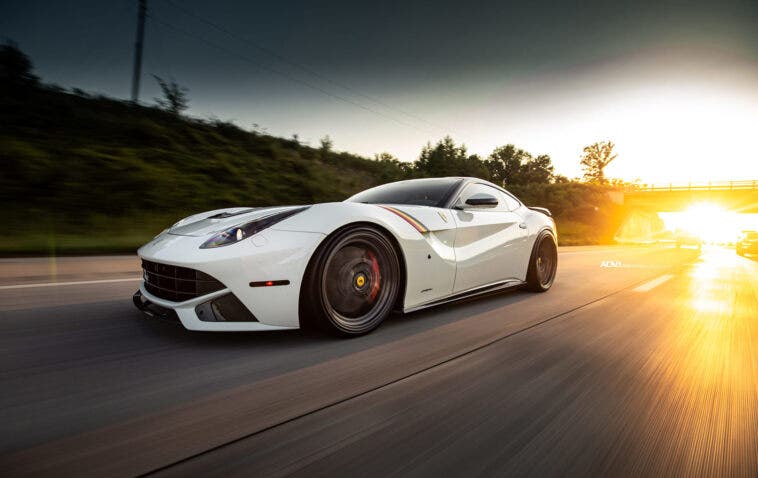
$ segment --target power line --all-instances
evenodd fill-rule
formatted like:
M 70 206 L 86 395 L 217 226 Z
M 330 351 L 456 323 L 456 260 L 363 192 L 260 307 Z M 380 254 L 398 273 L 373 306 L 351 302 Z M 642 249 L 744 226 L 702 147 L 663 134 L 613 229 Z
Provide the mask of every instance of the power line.
M 449 129 L 429 121 L 419 116 L 399 108 L 395 107 L 369 95 L 363 93 L 343 83 L 322 74 L 307 66 L 292 60 L 267 47 L 212 21 L 203 17 L 184 6 L 178 4 L 172 0 L 162 0 L 166 3 L 183 12 L 187 15 L 215 29 L 251 46 L 260 51 L 284 63 L 288 64 L 317 78 L 384 107 L 432 127 L 447 132 L 451 131 Z
M 320 87 L 276 69 L 262 65 L 258 61 L 229 49 L 180 27 L 167 22 L 152 14 L 148 16 L 153 20 L 176 32 L 195 39 L 211 47 L 224 52 L 250 64 L 260 69 L 283 77 L 338 100 L 349 104 L 404 126 L 416 129 L 420 131 L 425 131 L 416 125 L 411 124 L 357 102 L 336 94 L 330 92 Z

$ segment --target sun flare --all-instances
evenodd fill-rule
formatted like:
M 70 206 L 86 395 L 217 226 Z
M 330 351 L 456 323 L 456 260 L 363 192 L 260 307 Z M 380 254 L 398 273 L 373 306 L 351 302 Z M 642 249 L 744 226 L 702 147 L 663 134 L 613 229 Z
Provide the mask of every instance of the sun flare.
M 746 228 L 749 218 L 746 216 L 754 216 L 747 214 L 741 214 L 724 208 L 718 204 L 707 202 L 701 202 L 690 205 L 686 210 L 679 212 L 658 213 L 667 229 L 677 232 L 681 232 L 698 237 L 705 242 L 716 243 L 734 242 L 741 230 Z

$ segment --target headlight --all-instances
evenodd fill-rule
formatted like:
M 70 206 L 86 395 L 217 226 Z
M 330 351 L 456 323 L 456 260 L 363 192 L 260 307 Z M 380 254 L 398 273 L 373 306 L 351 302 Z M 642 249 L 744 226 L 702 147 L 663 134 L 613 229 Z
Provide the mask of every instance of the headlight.
M 201 249 L 213 248 L 220 247 L 236 243 L 261 231 L 283 220 L 308 208 L 310 206 L 306 206 L 285 211 L 254 220 L 250 222 L 235 226 L 217 234 L 212 237 L 200 246 Z

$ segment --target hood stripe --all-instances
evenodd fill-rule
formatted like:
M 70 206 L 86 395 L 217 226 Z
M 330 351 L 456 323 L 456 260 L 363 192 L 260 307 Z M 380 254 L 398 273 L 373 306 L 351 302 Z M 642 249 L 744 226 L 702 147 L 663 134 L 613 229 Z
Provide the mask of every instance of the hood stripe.
M 428 228 L 422 223 L 412 216 L 402 211 L 389 206 L 379 205 L 379 207 L 383 208 L 399 216 L 407 222 L 419 232 L 423 234 L 429 232 Z

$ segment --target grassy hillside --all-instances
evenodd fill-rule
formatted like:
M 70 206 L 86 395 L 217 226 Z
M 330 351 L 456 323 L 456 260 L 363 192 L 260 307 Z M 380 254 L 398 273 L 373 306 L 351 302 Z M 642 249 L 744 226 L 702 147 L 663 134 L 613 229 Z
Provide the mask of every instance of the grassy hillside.
M 10 234 L 0 240 L 0 252 L 30 252 L 54 249 L 67 252 L 106 250 L 131 250 L 178 218 L 193 212 L 237 205 L 297 204 L 341 200 L 359 190 L 387 181 L 399 179 L 403 173 L 395 163 L 375 161 L 348 154 L 314 149 L 289 140 L 243 131 L 231 123 L 187 119 L 156 109 L 100 97 L 94 98 L 46 88 L 24 87 L 0 92 L 0 160 L 2 164 L 0 196 L 4 205 L 0 218 L 10 226 Z
M 414 176 L 476 174 L 488 180 L 488 170 L 477 156 L 467 156 L 447 139 L 426 150 L 431 157 L 448 148 L 460 159 L 442 155 L 433 166 L 443 171 L 428 170 L 430 165 L 421 160 L 410 166 L 391 159 L 377 161 L 350 154 L 308 147 L 295 141 L 245 131 L 230 123 L 185 118 L 158 109 L 102 97 L 74 94 L 50 87 L 31 85 L 0 87 L 0 196 L 3 206 L 0 215 L 7 232 L 0 237 L 0 254 L 38 254 L 130 252 L 178 219 L 192 213 L 221 207 L 311 203 L 341 200 L 366 187 Z M 561 244 L 589 244 L 610 242 L 618 225 L 619 209 L 610 203 L 604 187 L 566 181 L 507 185 L 527 204 L 549 207 L 557 216 Z

